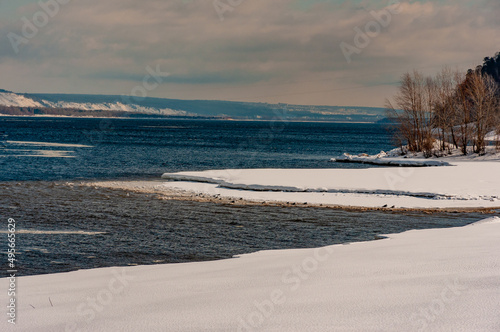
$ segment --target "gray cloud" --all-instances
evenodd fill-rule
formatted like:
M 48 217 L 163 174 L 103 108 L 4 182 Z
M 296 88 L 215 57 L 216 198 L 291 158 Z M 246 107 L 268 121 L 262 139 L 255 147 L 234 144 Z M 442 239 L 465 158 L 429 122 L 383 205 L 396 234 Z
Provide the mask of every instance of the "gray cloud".
M 20 52 L 15 55 L 6 37 L 9 32 L 20 33 L 22 25 L 20 16 L 30 17 L 40 9 L 36 4 L 20 8 L 12 18 L 0 22 L 0 87 L 17 91 L 85 93 L 126 93 L 147 74 L 145 67 L 158 65 L 171 74 L 157 90 L 151 92 L 151 96 L 175 98 L 222 99 L 338 105 L 342 104 L 379 106 L 394 90 L 394 83 L 403 72 L 419 67 L 430 73 L 436 71 L 444 64 L 457 65 L 465 69 L 480 63 L 484 56 L 493 55 L 500 40 L 497 32 L 500 24 L 497 19 L 500 7 L 496 1 L 431 1 L 402 3 L 400 15 L 394 15 L 390 24 L 359 54 L 353 54 L 351 64 L 347 63 L 339 47 L 340 42 L 353 43 L 355 26 L 361 28 L 373 18 L 363 6 L 350 1 L 312 1 L 283 0 L 267 1 L 259 0 L 245 1 L 231 12 L 226 12 L 224 21 L 220 21 L 211 1 L 111 0 L 74 0 L 60 8 L 60 12 L 25 45 L 20 45 Z M 370 5 L 372 9 L 380 10 L 389 2 L 381 1 Z

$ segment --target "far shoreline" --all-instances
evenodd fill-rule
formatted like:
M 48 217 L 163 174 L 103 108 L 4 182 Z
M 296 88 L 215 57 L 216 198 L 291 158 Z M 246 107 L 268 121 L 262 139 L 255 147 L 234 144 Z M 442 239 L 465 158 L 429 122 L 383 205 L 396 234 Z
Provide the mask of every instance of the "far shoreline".
M 225 118 L 180 117 L 171 117 L 167 116 L 163 117 L 152 116 L 136 117 L 116 117 L 94 116 L 79 116 L 57 115 L 43 115 L 39 114 L 35 115 L 18 115 L 0 114 L 0 118 L 6 117 L 7 118 L 13 118 L 17 117 L 22 118 L 46 118 L 69 119 L 110 119 L 133 120 L 176 120 L 199 121 L 219 121 L 242 122 L 271 122 L 294 123 L 323 123 L 346 124 L 371 124 L 383 126 L 388 124 L 386 123 L 373 122 L 351 121 L 311 120 L 282 119 L 278 118 L 276 119 L 243 119 L 233 118 L 229 119 Z

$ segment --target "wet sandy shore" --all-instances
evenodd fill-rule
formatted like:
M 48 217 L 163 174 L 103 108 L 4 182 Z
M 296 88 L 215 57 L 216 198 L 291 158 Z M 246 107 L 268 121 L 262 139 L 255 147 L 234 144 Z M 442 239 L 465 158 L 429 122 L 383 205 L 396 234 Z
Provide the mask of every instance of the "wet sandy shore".
M 284 207 L 307 207 L 336 209 L 348 211 L 377 211 L 400 212 L 412 212 L 417 211 L 427 213 L 461 213 L 468 212 L 490 214 L 500 213 L 500 207 L 486 208 L 445 208 L 401 208 L 389 206 L 375 207 L 367 207 L 327 204 L 317 204 L 306 202 L 291 202 L 266 200 L 251 200 L 238 197 L 230 197 L 217 194 L 198 193 L 191 191 L 170 188 L 165 186 L 166 181 L 157 180 L 159 181 L 109 181 L 75 182 L 67 182 L 66 185 L 73 186 L 75 185 L 135 192 L 140 193 L 155 194 L 157 199 L 166 200 L 176 200 L 202 202 L 207 203 L 207 202 L 225 205 L 269 206 Z

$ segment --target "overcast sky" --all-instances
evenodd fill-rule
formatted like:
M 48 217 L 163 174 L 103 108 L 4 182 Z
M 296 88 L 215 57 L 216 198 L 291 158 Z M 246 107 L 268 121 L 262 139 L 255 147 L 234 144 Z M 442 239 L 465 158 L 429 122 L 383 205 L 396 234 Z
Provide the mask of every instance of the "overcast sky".
M 414 69 L 421 69 L 427 73 L 434 73 L 447 64 L 464 70 L 480 64 L 485 56 L 493 56 L 500 48 L 500 0 L 459 0 L 394 2 L 390 1 L 294 0 L 217 0 L 203 0 L 62 0 L 57 12 L 46 15 L 37 0 L 0 0 L 0 88 L 21 92 L 114 94 L 146 93 L 149 97 L 275 102 L 302 104 L 359 106 L 383 106 L 385 98 L 392 96 L 402 73 Z M 143 86 L 143 80 L 151 69 L 161 71 L 158 87 L 151 79 Z M 370 38 L 355 40 L 368 26 Z M 381 14 L 382 23 L 376 23 L 371 11 Z M 341 42 L 350 58 L 349 63 L 341 50 Z M 37 23 L 36 32 L 26 26 Z M 136 89 L 137 85 L 148 89 Z M 57 0 L 44 0 L 49 3 Z

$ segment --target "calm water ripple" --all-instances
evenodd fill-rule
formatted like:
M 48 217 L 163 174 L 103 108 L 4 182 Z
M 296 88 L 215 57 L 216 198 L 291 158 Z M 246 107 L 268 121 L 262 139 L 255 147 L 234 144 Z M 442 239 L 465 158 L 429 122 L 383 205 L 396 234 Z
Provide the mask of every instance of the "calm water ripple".
M 101 189 L 77 185 L 73 186 L 52 182 L 0 182 L 0 214 L 6 218 L 14 218 L 17 222 L 17 248 L 20 252 L 18 264 L 21 275 L 61 272 L 94 267 L 199 261 L 229 258 L 234 255 L 268 249 L 303 248 L 358 241 L 373 240 L 380 234 L 401 232 L 410 229 L 459 226 L 482 219 L 484 215 L 475 213 L 461 214 L 442 214 L 369 212 L 353 212 L 316 208 L 223 205 L 185 201 L 161 200 L 150 194 L 127 193 L 119 190 Z

